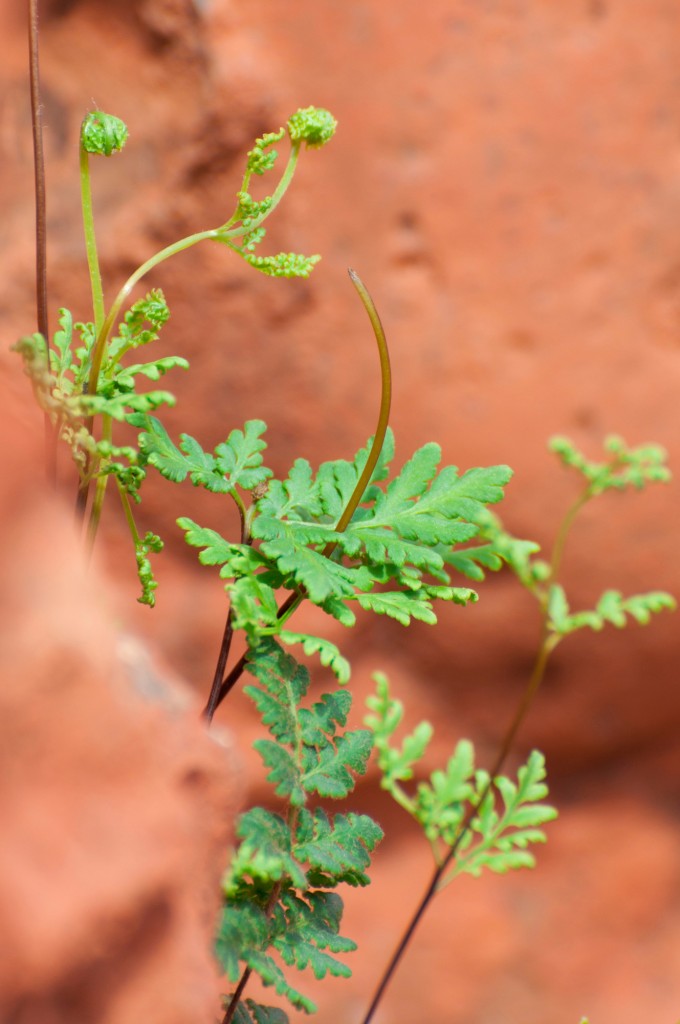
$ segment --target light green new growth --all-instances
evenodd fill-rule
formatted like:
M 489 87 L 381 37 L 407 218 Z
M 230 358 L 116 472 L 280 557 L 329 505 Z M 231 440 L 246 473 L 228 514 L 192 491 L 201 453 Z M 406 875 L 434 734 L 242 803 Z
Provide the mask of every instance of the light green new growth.
M 151 604 L 154 585 L 147 553 L 158 548 L 140 543 L 128 499 L 138 503 L 146 465 L 135 444 L 116 445 L 113 423 L 146 424 L 145 416 L 162 406 L 175 404 L 173 395 L 167 390 L 137 391 L 141 379 L 156 381 L 171 369 L 189 367 L 181 356 L 167 357 L 125 366 L 122 359 L 131 351 L 154 340 L 170 314 L 161 291 L 154 290 L 130 307 L 115 331 L 123 307 L 136 284 L 164 260 L 206 239 L 226 244 L 251 265 L 267 275 L 306 278 L 321 257 L 286 253 L 259 255 L 254 252 L 265 236 L 264 220 L 275 210 L 291 182 L 302 145 L 317 149 L 332 137 L 337 123 L 327 111 L 311 107 L 293 114 L 288 126 L 291 147 L 288 162 L 272 195 L 256 201 L 248 191 L 251 176 L 262 176 L 273 169 L 277 155 L 272 146 L 286 135 L 285 129 L 258 138 L 249 154 L 233 215 L 221 226 L 180 239 L 149 258 L 130 276 L 106 310 L 95 235 L 89 159 L 91 155 L 110 156 L 124 147 L 128 130 L 122 120 L 101 111 L 90 112 L 82 122 L 80 140 L 80 172 L 84 232 L 92 295 L 93 321 L 74 324 L 70 311 L 60 310 L 60 325 L 48 354 L 47 341 L 37 334 L 23 339 L 15 346 L 22 356 L 36 396 L 62 440 L 68 445 L 79 474 L 78 510 L 82 518 L 89 511 L 86 531 L 88 546 L 92 547 L 99 525 L 109 477 L 115 476 L 135 549 L 143 603 Z
M 504 561 L 514 572 L 520 581 L 536 598 L 541 609 L 545 625 L 545 641 L 552 650 L 562 638 L 585 627 L 599 632 L 607 623 L 623 629 L 628 617 L 643 625 L 648 623 L 652 614 L 676 608 L 675 599 L 667 592 L 657 591 L 625 597 L 615 589 L 605 591 L 592 609 L 572 613 L 565 590 L 558 582 L 566 543 L 576 518 L 586 504 L 606 491 L 619 491 L 629 488 L 640 490 L 651 483 L 670 481 L 671 476 L 666 464 L 666 453 L 661 447 L 649 444 L 631 448 L 620 437 L 612 435 L 605 440 L 605 451 L 609 456 L 603 463 L 587 459 L 572 442 L 563 437 L 552 438 L 549 445 L 564 465 L 577 470 L 584 479 L 583 489 L 568 510 L 558 530 L 553 550 L 548 561 L 535 557 L 539 549 L 538 545 L 512 537 L 503 527 L 501 521 L 486 509 L 477 520 L 481 535 L 489 543 L 480 550 L 484 558 L 477 557 L 471 574 L 455 554 L 446 560 L 477 580 L 485 567 L 496 571 Z
M 114 153 L 122 150 L 128 138 L 128 128 L 122 120 L 114 116 L 101 111 L 92 111 L 85 116 L 81 128 L 81 145 L 88 154 L 110 156 Z
M 484 867 L 502 873 L 512 869 L 534 866 L 534 857 L 528 848 L 530 844 L 546 842 L 541 826 L 558 816 L 553 808 L 541 802 L 547 794 L 543 756 L 535 750 L 519 771 L 516 785 L 503 775 L 490 780 L 488 773 L 474 768 L 474 748 L 470 741 L 461 739 L 444 769 L 433 771 L 428 781 L 420 781 L 415 788 L 402 785 L 412 779 L 433 735 L 431 723 L 422 722 L 396 746 L 393 739 L 403 717 L 403 704 L 391 696 L 387 679 L 383 674 L 376 674 L 376 693 L 366 699 L 370 713 L 364 722 L 373 732 L 382 786 L 420 825 L 432 848 L 436 864 L 443 867 L 455 847 L 450 869 L 437 884 L 441 888 L 463 871 L 478 877 Z M 470 806 L 477 808 L 464 835 L 462 829 Z
M 292 142 L 297 143 L 303 141 L 311 148 L 318 148 L 326 144 L 333 136 L 337 127 L 337 120 L 326 110 L 309 106 L 299 110 L 288 120 L 287 127 Z

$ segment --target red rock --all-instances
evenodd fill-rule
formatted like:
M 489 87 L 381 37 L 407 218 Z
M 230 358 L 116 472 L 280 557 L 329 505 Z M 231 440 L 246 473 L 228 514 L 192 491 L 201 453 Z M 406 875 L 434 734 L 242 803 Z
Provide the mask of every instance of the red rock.
M 69 511 L 24 480 L 27 466 L 12 465 L 11 452 L 2 472 L 3 575 L 0 596 L 4 635 L 0 652 L 0 787 L 4 839 L 0 845 L 0 929 L 4 939 L 0 969 L 0 1019 L 25 1024 L 108 1021 L 112 1024 L 213 1022 L 221 986 L 211 950 L 219 904 L 219 880 L 226 865 L 233 816 L 238 804 L 238 763 L 229 734 L 208 736 L 199 719 L 199 705 L 184 686 L 156 666 L 144 643 L 122 633 L 109 587 L 97 571 L 85 572 Z M 5 437 L 16 426 L 3 420 Z
M 180 402 L 167 421 L 212 445 L 248 417 L 270 422 L 270 461 L 281 472 L 299 453 L 315 461 L 355 451 L 373 429 L 377 408 L 377 363 L 367 322 L 344 274 L 352 264 L 374 293 L 390 338 L 395 374 L 394 420 L 400 461 L 428 439 L 441 440 L 446 460 L 465 467 L 506 461 L 517 470 L 503 513 L 513 531 L 548 546 L 577 486 L 544 451 L 550 433 L 568 433 L 595 457 L 605 432 L 619 431 L 631 442 L 658 440 L 678 463 L 678 295 L 677 12 L 664 0 L 635 4 L 470 4 L 433 0 L 426 9 L 367 0 L 362 5 L 251 3 L 55 3 L 45 7 L 43 49 L 50 220 L 52 306 L 70 304 L 85 318 L 88 300 L 75 171 L 78 122 L 93 100 L 129 120 L 132 135 L 124 155 L 94 167 L 96 213 L 108 297 L 150 250 L 229 216 L 245 153 L 255 135 L 279 126 L 298 105 L 326 104 L 341 122 L 331 147 L 308 155 L 269 232 L 270 247 L 323 253 L 324 260 L 308 283 L 260 279 L 219 248 L 200 247 L 161 267 L 149 283 L 165 287 L 173 314 L 161 348 L 190 357 L 194 371 L 169 382 Z M 385 1005 L 384 1020 L 432 1018 L 478 1024 L 505 1019 L 623 1024 L 678 1016 L 676 880 L 670 867 L 678 795 L 676 621 L 666 615 L 648 628 L 579 636 L 558 649 L 538 699 L 519 736 L 517 756 L 534 745 L 544 749 L 564 816 L 554 825 L 537 874 L 465 886 L 460 920 L 438 908 Z M 535 607 L 508 577 L 495 577 L 482 587 L 479 606 L 444 613 L 436 631 L 363 620 L 354 635 L 328 627 L 352 658 L 361 695 L 374 668 L 387 668 L 414 721 L 428 715 L 439 727 L 428 768 L 463 734 L 473 736 L 487 764 L 531 672 L 538 626 Z M 179 513 L 220 528 L 230 514 L 192 489 L 149 483 L 140 521 L 168 538 L 158 608 L 130 610 L 127 619 L 206 695 L 226 610 L 220 586 L 185 553 L 173 522 Z M 605 588 L 678 590 L 677 483 L 642 496 L 612 496 L 586 511 L 567 551 L 564 576 L 575 606 L 584 607 Z M 8 339 L 32 327 L 32 174 L 20 20 L 8 6 L 0 12 L 3 84 L 0 311 Z M 397 836 L 381 858 L 382 879 L 350 909 L 350 926 L 363 930 L 369 952 L 356 981 L 367 992 L 387 941 L 402 920 L 403 882 L 421 870 L 422 856 L 388 814 Z M 119 595 L 136 596 L 127 541 L 108 519 L 109 564 Z M 33 420 L 18 367 L 8 355 L 2 363 L 6 400 L 26 426 Z M 219 713 L 250 739 L 256 727 L 251 708 L 241 699 Z M 346 1013 L 358 1020 L 366 999 L 348 985 L 337 985 Z M 387 812 L 372 790 L 364 797 L 379 815 Z

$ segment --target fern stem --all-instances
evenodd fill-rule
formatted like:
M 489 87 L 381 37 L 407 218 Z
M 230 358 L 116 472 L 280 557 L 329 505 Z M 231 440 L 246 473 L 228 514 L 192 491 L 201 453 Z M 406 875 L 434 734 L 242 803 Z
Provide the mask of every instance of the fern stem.
M 99 330 L 92 354 L 92 362 L 88 384 L 89 394 L 96 394 L 100 370 L 108 341 L 123 304 L 137 283 L 148 273 L 162 262 L 204 240 L 218 238 L 219 229 L 209 229 L 185 237 L 165 247 L 143 263 L 130 275 L 117 294 Z
M 225 673 L 233 636 L 232 611 L 230 606 L 227 615 L 221 644 L 213 679 L 207 703 L 201 715 L 210 723 L 219 704 L 223 698 L 222 692 L 225 681 Z M 245 666 L 245 658 L 242 658 L 243 664 L 242 671 Z
M 140 541 L 139 533 L 134 518 L 128 495 L 125 490 L 119 479 L 117 479 L 118 490 L 126 521 L 136 548 Z
M 34 165 L 36 299 L 37 330 L 45 338 L 48 367 L 50 346 L 48 315 L 46 201 L 45 168 L 39 62 L 39 0 L 29 0 L 28 17 L 29 74 Z M 48 414 L 44 412 L 45 470 L 48 481 L 55 486 L 57 471 L 57 427 L 52 425 Z
M 291 149 L 286 167 L 271 197 L 272 201 L 267 210 L 258 217 L 253 219 L 246 230 L 243 225 L 229 226 L 234 222 L 234 218 L 224 224 L 219 230 L 220 239 L 238 237 L 257 228 L 264 220 L 268 218 L 281 201 L 291 182 L 294 175 L 301 147 L 301 141 L 297 141 L 291 144 Z M 245 178 L 242 190 L 248 185 Z
M 246 967 L 243 972 L 236 988 L 231 998 L 223 1018 L 221 1024 L 230 1024 L 235 1014 L 246 986 L 252 973 L 251 967 Z
M 100 372 L 107 344 L 123 304 L 134 287 L 145 275 L 161 263 L 180 252 L 204 240 L 217 238 L 219 233 L 218 229 L 212 229 L 187 236 L 166 247 L 147 260 L 131 274 L 118 293 L 99 330 L 92 352 L 92 362 L 86 393 L 96 394 Z M 76 510 L 79 518 L 83 518 L 91 485 L 92 473 L 87 471 L 79 487 L 76 503 Z M 92 433 L 93 415 L 85 423 L 88 433 Z
M 372 1019 L 397 968 L 420 922 L 436 892 L 443 870 L 443 866 L 438 866 L 435 870 L 428 886 L 398 944 L 379 983 L 367 1012 L 361 1024 L 369 1024 Z
M 551 557 L 550 566 L 549 583 L 555 583 L 560 570 L 565 546 L 570 530 L 577 515 L 593 495 L 589 484 L 568 510 L 561 523 L 556 536 Z
M 202 714 L 208 724 L 212 721 L 215 711 L 221 700 L 220 696 L 233 637 L 233 613 L 230 605 L 227 615 L 219 653 L 212 683 L 207 703 Z M 241 526 L 241 544 L 250 543 L 249 532 L 249 519 L 248 512 L 239 494 L 234 490 L 230 493 L 238 508 Z
M 105 318 L 105 313 L 102 282 L 95 234 L 89 160 L 89 155 L 83 144 L 81 131 L 81 137 L 79 158 L 80 174 L 81 201 L 86 252 L 91 286 L 95 332 L 98 336 Z
M 148 273 L 162 262 L 204 240 L 218 240 L 235 248 L 228 240 L 246 233 L 242 225 L 230 227 L 231 220 L 220 227 L 192 234 L 183 238 L 159 251 L 138 267 L 122 286 L 114 300 L 108 313 L 104 318 L 102 305 L 102 323 L 98 325 L 95 292 L 96 286 L 93 282 L 93 301 L 95 305 L 95 326 L 98 333 L 93 347 L 91 368 L 86 391 L 91 394 L 97 393 L 99 375 L 109 339 L 123 304 L 137 283 Z M 267 211 L 249 225 L 247 230 L 251 231 L 270 215 L 282 199 L 294 175 L 301 146 L 299 141 L 292 144 L 288 162 L 272 196 L 272 202 Z M 85 480 L 81 482 L 76 499 L 76 514 L 80 520 L 84 517 L 89 493 L 92 474 L 85 473 Z M 87 243 L 91 280 L 94 281 L 89 241 Z M 93 423 L 92 416 L 86 422 L 86 428 L 91 434 Z M 82 159 L 82 147 L 81 143 L 81 192 L 83 188 Z M 91 243 L 94 247 L 94 228 L 91 224 Z M 83 191 L 83 207 L 85 215 L 85 192 Z M 96 247 L 93 251 L 96 260 Z M 89 208 L 91 216 L 91 198 Z M 89 174 L 86 179 L 89 185 Z M 88 234 L 86 225 L 86 239 Z
M 352 268 L 348 268 L 349 277 L 357 291 L 367 313 L 374 332 L 379 354 L 381 377 L 381 399 L 378 420 L 371 449 L 362 472 L 351 496 L 335 528 L 337 532 L 343 532 L 349 524 L 370 482 L 384 444 L 390 413 L 392 388 L 390 358 L 385 333 L 373 300 L 359 276 Z M 335 542 L 327 546 L 323 553 L 328 558 L 336 546 Z
M 89 556 L 92 552 L 99 526 L 106 491 L 108 483 L 108 474 L 99 473 L 96 478 L 95 492 L 87 528 L 87 550 Z M 102 417 L 102 440 L 112 441 L 112 418 L 104 413 Z M 97 473 L 102 461 L 96 456 L 91 462 L 90 470 L 92 474 Z

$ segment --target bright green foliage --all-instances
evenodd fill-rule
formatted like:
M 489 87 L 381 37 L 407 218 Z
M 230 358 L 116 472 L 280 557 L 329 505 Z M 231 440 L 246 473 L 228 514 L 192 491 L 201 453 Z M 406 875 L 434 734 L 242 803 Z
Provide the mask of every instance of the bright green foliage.
M 323 666 L 330 667 L 336 676 L 340 684 L 346 684 L 349 680 L 351 671 L 349 662 L 342 656 L 336 645 L 326 639 L 285 630 L 280 630 L 277 637 L 286 644 L 301 644 L 306 655 L 317 654 Z
M 104 377 L 122 375 L 133 373 L 130 366 L 126 370 L 120 366 L 120 360 L 129 351 L 149 344 L 158 339 L 161 329 L 169 319 L 170 313 L 163 292 L 159 289 L 153 289 L 143 298 L 135 303 L 125 314 L 122 322 L 118 328 L 118 335 L 112 338 L 108 346 L 104 373 Z M 188 366 L 185 360 L 178 360 L 183 365 Z
M 317 148 L 326 144 L 333 136 L 337 126 L 337 122 L 330 112 L 321 108 L 309 107 L 297 111 L 288 121 L 287 127 L 292 142 L 304 141 L 310 148 Z
M 150 412 L 160 406 L 174 404 L 174 397 L 167 391 L 137 391 L 140 382 L 156 381 L 172 368 L 188 368 L 188 362 L 180 357 L 168 357 L 124 366 L 121 361 L 129 352 L 154 342 L 170 314 L 161 290 L 153 290 L 126 312 L 115 336 L 110 342 L 100 370 L 97 394 L 87 393 L 96 335 L 93 323 L 75 323 L 69 310 L 61 309 L 48 363 L 46 342 L 38 335 L 23 339 L 17 344 L 41 407 L 46 411 L 63 441 L 68 444 L 82 480 L 114 476 L 123 494 L 139 504 L 141 487 L 146 475 L 146 460 L 135 445 L 117 445 L 112 442 L 110 424 L 112 420 L 138 426 L 145 424 Z M 132 536 L 138 575 L 142 589 L 141 603 L 154 607 L 156 583 L 152 574 L 148 553 L 162 550 L 162 542 L 153 532 L 140 539 L 129 507 L 126 503 L 126 515 Z M 103 438 L 95 440 L 94 417 L 101 417 Z
M 540 546 L 535 542 L 516 538 L 506 531 L 499 517 L 487 509 L 483 509 L 476 518 L 479 531 L 479 537 L 488 542 L 478 547 L 465 548 L 461 552 L 456 551 L 446 556 L 446 562 L 477 581 L 485 578 L 485 570 L 498 571 L 505 565 L 511 568 L 522 584 L 533 593 L 550 575 L 550 566 L 542 559 L 535 557 L 540 550 Z
M 128 136 L 128 130 L 124 122 L 113 115 L 100 111 L 92 111 L 84 118 L 81 128 L 81 144 L 88 153 L 108 156 L 123 149 Z
M 500 775 L 490 784 L 488 773 L 474 768 L 474 748 L 468 740 L 460 741 L 444 769 L 432 771 L 429 780 L 419 782 L 414 790 L 408 790 L 401 784 L 413 778 L 432 735 L 430 723 L 423 722 L 397 746 L 392 739 L 403 718 L 402 703 L 391 696 L 386 677 L 378 674 L 376 694 L 366 699 L 370 713 L 364 720 L 374 734 L 382 785 L 404 809 L 418 821 L 431 845 L 438 864 L 444 864 L 453 850 L 452 866 L 440 884 L 444 885 L 456 875 L 465 872 L 478 876 L 484 867 L 497 872 L 534 865 L 534 858 L 527 846 L 546 841 L 541 826 L 556 817 L 556 810 L 542 802 L 546 795 L 544 761 L 541 753 L 533 752 L 525 766 L 519 769 L 517 784 Z M 469 829 L 464 831 L 462 827 L 470 806 L 476 808 Z
M 249 190 L 252 175 L 263 176 L 274 168 L 279 153 L 272 147 L 284 137 L 285 129 L 264 135 L 256 141 L 248 156 L 241 187 L 237 193 L 237 204 L 233 216 L 217 231 L 217 238 L 237 253 L 251 266 L 267 276 L 290 278 L 307 278 L 321 257 L 317 254 L 310 256 L 289 252 L 266 255 L 258 254 L 256 250 L 265 237 L 266 231 L 262 224 L 275 208 L 293 175 L 299 152 L 303 142 L 310 148 L 319 148 L 330 140 L 338 123 L 327 110 L 310 107 L 292 114 L 287 125 L 291 148 L 288 164 L 275 191 L 261 199 L 255 199 Z
M 470 539 L 478 530 L 470 519 L 489 501 L 498 501 L 511 474 L 507 467 L 472 470 L 460 476 L 455 466 L 436 471 L 441 453 L 437 445 L 425 445 L 383 490 L 374 484 L 390 470 L 385 460 L 381 461 L 363 502 L 342 534 L 333 529 L 365 463 L 366 449 L 361 450 L 350 465 L 343 460 L 323 464 L 315 477 L 307 461 L 298 458 L 285 482 L 273 481 L 266 495 L 259 500 L 251 534 L 260 541 L 260 549 L 274 561 L 282 576 L 304 590 L 311 600 L 344 622 L 349 599 L 407 624 L 414 617 L 435 622 L 431 598 L 466 603 L 477 598 L 468 588 L 451 588 L 443 557 L 434 547 L 441 543 L 449 546 Z M 332 544 L 348 558 L 342 565 L 317 550 Z M 380 585 L 380 593 L 367 594 Z M 427 574 L 435 577 L 436 583 L 427 580 Z M 382 587 L 391 586 L 389 595 Z
M 483 579 L 485 569 L 495 571 L 504 563 L 510 567 L 524 587 L 535 596 L 543 612 L 547 635 L 552 646 L 564 637 L 585 627 L 599 632 L 607 623 L 623 629 L 628 617 L 643 625 L 648 624 L 652 614 L 677 607 L 674 598 L 665 592 L 655 591 L 626 598 L 615 590 L 606 590 L 592 609 L 572 613 L 565 590 L 557 581 L 562 552 L 574 519 L 585 504 L 608 490 L 641 489 L 650 483 L 670 481 L 670 473 L 665 464 L 666 454 L 660 446 L 648 445 L 630 448 L 619 437 L 611 436 L 605 440 L 605 449 L 609 456 L 606 462 L 589 461 L 567 438 L 552 438 L 550 445 L 564 465 L 578 470 L 584 478 L 584 488 L 565 516 L 550 563 L 537 557 L 539 546 L 532 542 L 515 538 L 505 530 L 499 518 L 486 509 L 479 510 L 475 518 L 480 534 L 487 544 L 445 554 L 445 561 L 474 579 Z
M 443 885 L 464 871 L 478 878 L 483 868 L 502 873 L 512 869 L 535 866 L 534 855 L 526 848 L 531 844 L 545 842 L 545 835 L 541 826 L 557 817 L 556 809 L 541 802 L 549 794 L 545 781 L 544 757 L 539 751 L 532 751 L 525 766 L 519 768 L 517 784 L 504 776 L 498 776 L 493 781 L 493 787 L 481 801 L 477 816 L 473 819 L 470 831 L 466 833 L 460 843 L 450 874 L 443 879 Z M 475 803 L 481 799 L 489 783 L 488 774 L 478 770 L 475 774 Z M 498 808 L 494 788 L 500 793 L 501 806 Z
M 353 790 L 355 776 L 365 773 L 372 740 L 367 730 L 344 731 L 352 697 L 346 690 L 324 695 L 310 706 L 302 706 L 309 686 L 308 672 L 271 640 L 265 640 L 249 653 L 248 667 L 257 682 L 246 687 L 273 739 L 255 741 L 278 795 L 287 799 L 287 816 L 256 807 L 241 816 L 236 830 L 241 842 L 231 862 L 225 885 L 226 905 L 217 941 L 217 955 L 231 982 L 236 982 L 244 966 L 250 968 L 296 1007 L 312 1013 L 315 1005 L 287 981 L 281 964 L 301 970 L 310 967 L 317 978 L 350 975 L 350 969 L 335 955 L 355 950 L 355 943 L 339 934 L 343 902 L 333 890 L 341 883 L 366 886 L 371 853 L 382 837 L 381 829 L 368 816 L 354 813 L 332 815 L 318 807 L 309 810 L 305 805 L 312 795 L 342 799 Z
M 324 695 L 311 708 L 298 710 L 298 706 L 309 685 L 309 674 L 271 639 L 260 643 L 249 655 L 249 668 L 261 685 L 248 685 L 244 691 L 253 699 L 273 740 L 255 740 L 255 746 L 268 769 L 268 778 L 275 786 L 277 795 L 288 799 L 293 806 L 302 806 L 310 793 L 337 799 L 345 797 L 354 788 L 353 775 L 364 773 L 372 745 L 370 733 L 366 730 L 339 732 L 345 725 L 352 697 L 347 690 Z
M 285 129 L 281 128 L 279 131 L 267 133 L 256 139 L 252 150 L 248 152 L 246 172 L 249 177 L 253 173 L 260 176 L 272 169 L 277 158 L 277 152 L 271 148 L 285 136 Z
M 646 625 L 650 620 L 652 614 L 665 610 L 673 610 L 676 606 L 675 600 L 666 592 L 656 591 L 624 598 L 616 589 L 604 592 L 593 610 L 571 613 L 564 589 L 555 583 L 550 589 L 548 600 L 548 611 L 550 628 L 558 635 L 565 636 L 579 629 L 586 628 L 599 631 L 608 623 L 618 628 L 625 628 L 628 616 L 641 625 Z
M 139 489 L 146 475 L 144 468 L 139 464 L 139 452 L 132 446 L 116 446 L 108 441 L 98 441 L 93 450 L 101 460 L 99 471 L 99 475 L 113 475 L 126 493 L 138 504 L 141 500 Z
M 605 439 L 604 446 L 609 458 L 604 462 L 596 462 L 587 459 L 567 437 L 553 437 L 550 442 L 550 447 L 565 465 L 579 471 L 586 479 L 590 493 L 596 495 L 610 489 L 623 489 L 630 486 L 641 490 L 648 482 L 669 482 L 670 473 L 665 464 L 667 455 L 664 449 L 656 445 L 642 445 L 631 449 L 623 439 L 613 434 Z
M 151 565 L 148 556 L 150 552 L 159 553 L 163 548 L 163 542 L 159 536 L 148 531 L 144 537 L 135 543 L 135 549 L 138 577 L 142 586 L 142 594 L 138 599 L 139 603 L 155 607 L 155 591 L 158 585 L 153 576 Z
M 288 278 L 300 277 L 307 278 L 321 258 L 318 254 L 310 256 L 293 253 L 281 253 L 271 256 L 261 256 L 248 252 L 244 257 L 247 263 L 268 276 Z M 248 247 L 254 245 L 253 236 L 248 235 Z
M 206 455 L 195 440 L 183 434 L 178 449 L 156 419 L 147 417 L 139 440 L 145 463 L 153 465 L 165 476 L 178 482 L 189 475 L 194 482 L 217 492 L 260 488 L 246 514 L 248 536 L 237 544 L 183 516 L 178 522 L 189 544 L 201 548 L 200 561 L 218 566 L 230 598 L 235 628 L 245 630 L 253 644 L 259 636 L 281 633 L 285 643 L 302 642 L 306 653 L 317 653 L 344 683 L 349 676 L 349 667 L 333 645 L 321 638 L 292 634 L 277 614 L 276 591 L 283 587 L 301 594 L 347 626 L 355 622 L 354 605 L 408 625 L 413 620 L 436 623 L 435 600 L 466 604 L 478 600 L 474 590 L 453 586 L 445 567 L 454 545 L 470 540 L 479 530 L 475 522 L 489 502 L 499 501 L 511 470 L 502 466 L 459 473 L 455 466 L 438 470 L 440 451 L 437 445 L 425 445 L 385 487 L 382 483 L 389 474 L 395 444 L 390 433 L 360 507 L 344 531 L 335 530 L 366 463 L 369 447 L 362 448 L 352 461 L 336 460 L 323 463 L 315 474 L 306 459 L 297 459 L 285 480 L 265 480 L 270 474 L 261 464 L 263 424 L 258 420 L 247 424 L 244 432 L 233 431 L 226 445 L 218 445 L 215 456 Z M 225 452 L 232 451 L 232 463 L 227 463 Z
M 85 394 L 85 387 L 90 373 L 92 352 L 96 340 L 92 323 L 74 323 L 70 310 L 60 309 L 59 326 L 50 349 L 48 367 L 45 341 L 37 335 L 22 340 L 15 346 L 23 356 L 26 369 L 40 393 L 39 402 L 55 424 L 66 423 L 70 425 L 91 415 L 106 415 L 120 421 L 129 420 L 129 414 L 149 411 L 163 404 L 174 404 L 174 397 L 167 392 L 155 391 L 144 393 L 135 392 L 139 377 L 156 381 L 172 368 L 188 368 L 188 362 L 180 357 L 162 357 L 157 360 L 123 367 L 119 361 L 130 350 L 154 341 L 169 315 L 162 292 L 154 290 L 136 304 L 126 313 L 118 336 L 112 340 L 107 358 L 100 373 L 100 383 L 96 394 Z
M 262 420 L 247 421 L 243 430 L 233 429 L 225 442 L 218 444 L 213 453 L 206 453 L 194 438 L 186 434 L 180 435 L 179 448 L 173 443 L 160 421 L 153 417 L 135 418 L 135 425 L 144 428 L 139 436 L 139 446 L 146 463 L 153 466 L 165 477 L 174 482 L 182 482 L 188 475 L 193 485 L 203 487 L 215 493 L 233 493 L 237 487 L 249 492 L 260 486 L 272 475 L 271 470 L 263 466 L 262 451 L 267 447 L 261 436 L 267 427 Z

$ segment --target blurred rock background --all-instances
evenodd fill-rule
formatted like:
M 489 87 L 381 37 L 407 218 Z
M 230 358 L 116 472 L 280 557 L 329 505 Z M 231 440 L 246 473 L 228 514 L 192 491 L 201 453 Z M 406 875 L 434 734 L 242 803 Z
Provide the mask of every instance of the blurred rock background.
M 80 119 L 95 106 L 119 114 L 131 129 L 123 155 L 94 163 L 95 213 L 108 296 L 152 250 L 230 216 L 245 154 L 255 136 L 278 127 L 299 106 L 327 106 L 340 123 L 329 147 L 303 156 L 295 182 L 268 230 L 270 248 L 320 253 L 324 258 L 308 282 L 264 279 L 217 247 L 200 246 L 158 269 L 148 283 L 164 288 L 173 314 L 160 347 L 189 357 L 193 371 L 167 381 L 179 400 L 166 422 L 212 445 L 249 417 L 269 422 L 270 464 L 282 473 L 298 454 L 313 462 L 354 452 L 373 430 L 378 400 L 377 362 L 365 317 L 345 274 L 354 265 L 372 291 L 391 340 L 395 380 L 393 422 L 400 459 L 428 440 L 441 442 L 445 459 L 462 467 L 507 462 L 517 471 L 502 512 L 510 529 L 547 546 L 578 485 L 545 451 L 548 436 L 565 432 L 595 458 L 607 433 L 665 445 L 676 472 L 680 453 L 680 9 L 665 0 L 543 2 L 432 0 L 429 4 L 310 0 L 52 0 L 43 4 L 42 64 L 47 146 L 51 316 L 64 304 L 86 320 L 89 296 L 81 232 L 76 150 Z M 441 896 L 424 924 L 380 1013 L 383 1024 L 426 1019 L 462 1024 L 574 1024 L 586 1013 L 594 1024 L 676 1021 L 680 1014 L 680 691 L 677 684 L 678 619 L 665 614 L 647 628 L 578 636 L 561 648 L 518 743 L 517 760 L 535 745 L 544 751 L 560 815 L 534 873 L 461 882 Z M 432 763 L 466 734 L 487 764 L 530 672 L 538 627 L 535 609 L 509 575 L 483 583 L 477 607 L 443 611 L 438 629 L 363 622 L 351 635 L 327 630 L 352 659 L 357 692 L 367 693 L 374 668 L 386 670 L 415 722 L 426 715 L 438 725 Z M 205 696 L 226 609 L 219 582 L 184 547 L 173 520 L 181 513 L 221 529 L 233 521 L 194 490 L 149 482 L 139 521 L 168 541 L 158 565 L 159 603 L 153 612 L 135 605 L 134 562 L 116 514 L 109 516 L 101 557 L 119 619 Z M 10 343 L 34 327 L 32 166 L 23 2 L 0 8 L 0 311 L 3 339 L 0 363 L 16 475 L 41 465 L 37 415 Z M 678 486 L 674 484 L 639 495 L 607 497 L 586 510 L 566 554 L 565 577 L 574 606 L 587 606 L 603 589 L 679 591 Z M 362 944 L 353 982 L 335 982 L 320 991 L 321 1021 L 357 1021 L 378 972 L 428 877 L 428 851 L 369 780 L 358 798 L 388 829 L 370 891 L 348 895 L 347 927 Z M 237 730 L 255 798 L 266 796 L 249 748 L 255 724 L 246 702 L 237 697 L 218 719 Z M 210 1020 L 202 996 L 185 1020 Z

